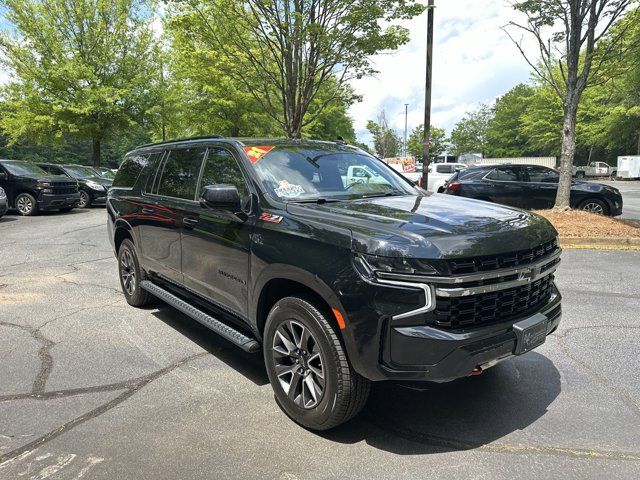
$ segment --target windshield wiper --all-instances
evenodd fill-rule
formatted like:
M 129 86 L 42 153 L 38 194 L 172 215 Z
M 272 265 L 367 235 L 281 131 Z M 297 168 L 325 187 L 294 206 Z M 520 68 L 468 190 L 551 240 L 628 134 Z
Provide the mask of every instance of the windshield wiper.
M 362 196 L 363 199 L 368 198 L 391 197 L 389 196 L 405 196 L 406 194 L 402 192 L 396 191 L 398 192 L 391 192 L 378 194 L 366 195 Z
M 317 198 L 318 199 L 297 200 L 292 201 L 292 203 L 314 203 L 318 204 L 333 203 L 342 201 L 338 199 L 337 199 Z

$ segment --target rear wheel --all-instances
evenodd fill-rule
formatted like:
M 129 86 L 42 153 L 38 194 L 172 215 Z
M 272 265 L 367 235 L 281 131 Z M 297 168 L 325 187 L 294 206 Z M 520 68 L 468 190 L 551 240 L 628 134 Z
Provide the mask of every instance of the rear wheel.
M 83 190 L 79 190 L 80 200 L 78 206 L 81 208 L 89 208 L 91 205 L 92 200 L 91 199 L 91 195 L 87 192 Z
M 345 351 L 333 326 L 319 309 L 306 299 L 298 297 L 287 297 L 277 302 L 270 312 L 266 323 L 264 337 L 264 356 L 268 374 L 278 404 L 286 414 L 296 422 L 312 430 L 327 430 L 348 421 L 362 409 L 368 397 L 370 386 L 369 381 L 357 374 L 349 364 Z
M 126 300 L 131 306 L 142 307 L 151 303 L 152 298 L 151 294 L 140 287 L 140 283 L 144 278 L 144 273 L 140 267 L 134 245 L 129 239 L 125 239 L 122 243 L 118 251 L 118 256 L 119 276 L 122 290 Z
M 610 212 L 607 206 L 603 201 L 596 199 L 587 199 L 580 204 L 579 209 L 592 213 L 602 215 L 606 215 Z
M 17 211 L 19 215 L 26 216 L 31 216 L 37 213 L 38 208 L 36 200 L 33 196 L 27 193 L 21 193 L 16 197 L 15 202 L 15 206 Z

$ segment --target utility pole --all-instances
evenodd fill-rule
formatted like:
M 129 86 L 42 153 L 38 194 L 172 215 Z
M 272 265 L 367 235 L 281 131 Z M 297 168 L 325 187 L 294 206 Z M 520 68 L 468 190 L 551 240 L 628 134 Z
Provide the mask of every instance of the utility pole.
M 405 123 L 404 136 L 403 157 L 407 157 L 408 155 L 407 135 L 408 131 L 408 105 L 410 104 L 405 104 Z
M 424 132 L 423 143 L 423 158 L 422 187 L 427 190 L 428 182 L 429 152 L 430 144 L 431 110 L 432 84 L 432 66 L 433 44 L 434 0 L 428 0 L 427 22 L 428 20 L 427 32 L 426 67 L 425 98 Z

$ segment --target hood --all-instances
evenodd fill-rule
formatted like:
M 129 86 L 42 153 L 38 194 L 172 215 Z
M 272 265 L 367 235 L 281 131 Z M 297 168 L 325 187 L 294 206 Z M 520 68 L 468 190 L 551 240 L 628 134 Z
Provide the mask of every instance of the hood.
M 490 255 L 529 249 L 553 239 L 558 234 L 548 221 L 542 217 L 522 210 L 481 201 L 440 194 L 431 194 L 420 196 L 386 197 L 321 204 L 288 204 L 287 209 L 290 213 L 328 224 L 348 228 L 352 235 L 352 249 L 357 252 L 389 257 L 438 258 L 455 258 Z
M 110 187 L 111 187 L 112 183 L 112 181 L 108 179 L 101 177 L 86 177 L 78 181 L 87 182 L 92 182 L 97 183 L 103 186 Z
M 64 175 L 55 175 L 51 175 L 43 176 L 36 179 L 40 182 L 57 183 L 66 183 L 75 185 L 77 182 L 73 179 Z M 22 177 L 25 178 L 31 178 L 29 177 Z

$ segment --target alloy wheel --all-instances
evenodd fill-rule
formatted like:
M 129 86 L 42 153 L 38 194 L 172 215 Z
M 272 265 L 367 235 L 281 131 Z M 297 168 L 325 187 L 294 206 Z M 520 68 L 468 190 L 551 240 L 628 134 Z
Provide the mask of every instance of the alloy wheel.
M 593 202 L 589 202 L 583 206 L 583 210 L 592 213 L 602 215 L 604 214 L 604 210 L 602 206 L 600 204 Z
M 89 202 L 89 195 L 85 192 L 82 189 L 80 192 L 80 196 L 79 207 L 81 208 L 85 208 L 88 206 Z
M 280 325 L 275 332 L 272 349 L 272 354 L 277 378 L 286 395 L 298 406 L 305 409 L 311 409 L 317 406 L 322 399 L 325 388 L 325 378 L 324 363 L 319 345 L 308 328 L 300 323 L 292 320 L 288 320 Z
M 28 215 L 32 210 L 33 208 L 33 204 L 30 198 L 26 196 L 20 196 L 17 201 L 16 203 L 16 207 L 20 213 L 24 215 Z
M 120 266 L 122 282 L 124 288 L 128 295 L 133 295 L 135 289 L 136 281 L 136 277 L 134 264 L 130 252 L 126 249 L 122 254 L 120 262 Z

